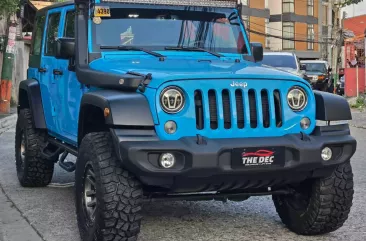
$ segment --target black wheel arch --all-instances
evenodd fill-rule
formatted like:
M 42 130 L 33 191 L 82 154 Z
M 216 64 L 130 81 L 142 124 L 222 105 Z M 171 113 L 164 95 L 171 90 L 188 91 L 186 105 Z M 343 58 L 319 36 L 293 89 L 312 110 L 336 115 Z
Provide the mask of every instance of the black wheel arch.
M 347 101 L 345 98 L 337 95 L 325 92 L 319 91 L 314 90 L 314 92 L 316 103 L 316 120 L 330 121 L 352 120 L 351 110 Z
M 140 93 L 134 92 L 127 92 L 115 90 L 98 90 L 91 92 L 85 93 L 82 98 L 80 105 L 78 128 L 78 144 L 80 145 L 82 138 L 87 134 L 93 132 L 107 131 L 111 128 L 122 129 L 136 129 L 145 128 L 154 129 L 154 123 L 148 101 L 145 96 Z
M 21 110 L 27 108 L 31 109 L 32 115 L 32 120 L 36 129 L 47 129 L 44 115 L 44 111 L 42 101 L 40 86 L 39 82 L 35 79 L 28 79 L 20 82 L 18 96 L 18 115 Z

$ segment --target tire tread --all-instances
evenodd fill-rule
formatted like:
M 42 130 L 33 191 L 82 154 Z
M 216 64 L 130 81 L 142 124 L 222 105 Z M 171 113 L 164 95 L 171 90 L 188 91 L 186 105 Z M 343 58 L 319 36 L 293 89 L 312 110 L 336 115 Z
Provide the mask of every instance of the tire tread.
M 351 166 L 349 162 L 337 166 L 331 176 L 316 180 L 313 186 L 313 191 L 308 208 L 302 216 L 303 217 L 296 217 L 297 220 L 294 220 L 294 216 L 290 215 L 291 210 L 285 203 L 282 197 L 273 197 L 276 209 L 282 221 L 291 230 L 299 234 L 308 235 L 315 235 L 328 233 L 336 230 L 343 226 L 344 223 L 347 219 L 351 209 L 354 191 L 353 186 L 353 175 Z

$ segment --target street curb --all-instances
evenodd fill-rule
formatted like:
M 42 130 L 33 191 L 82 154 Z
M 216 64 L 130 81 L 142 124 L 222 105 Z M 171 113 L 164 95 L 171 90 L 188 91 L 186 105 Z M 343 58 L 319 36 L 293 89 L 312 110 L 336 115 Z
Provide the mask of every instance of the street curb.
M 6 131 L 12 127 L 16 125 L 17 115 L 18 114 L 13 114 L 4 118 L 0 119 L 0 134 L 1 134 Z

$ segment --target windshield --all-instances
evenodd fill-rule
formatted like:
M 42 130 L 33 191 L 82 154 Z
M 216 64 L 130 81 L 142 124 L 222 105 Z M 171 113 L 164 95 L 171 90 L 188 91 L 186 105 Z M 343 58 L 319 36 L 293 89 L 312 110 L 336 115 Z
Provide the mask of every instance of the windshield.
M 325 73 L 327 72 L 326 65 L 323 63 L 303 63 L 306 67 L 306 72 L 318 72 Z
M 292 56 L 286 55 L 264 55 L 263 58 L 262 64 L 270 66 L 277 68 L 286 68 L 297 69 L 296 58 Z
M 92 22 L 93 28 L 93 50 L 100 52 L 100 46 L 131 46 L 145 48 L 151 50 L 163 50 L 167 47 L 197 47 L 215 52 L 232 53 L 247 53 L 247 49 L 245 43 L 237 17 L 233 9 L 192 7 L 177 8 L 160 6 L 160 8 L 131 8 L 130 4 L 128 8 L 110 8 L 110 17 L 94 18 Z M 189 8 L 195 9 L 188 11 Z

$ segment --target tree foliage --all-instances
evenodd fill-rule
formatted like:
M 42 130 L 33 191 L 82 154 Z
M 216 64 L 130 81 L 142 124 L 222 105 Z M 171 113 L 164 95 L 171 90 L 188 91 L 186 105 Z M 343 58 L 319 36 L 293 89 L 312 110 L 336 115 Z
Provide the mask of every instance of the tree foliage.
M 7 17 L 16 12 L 19 7 L 19 0 L 0 0 L 0 16 L 7 18 Z
M 341 4 L 342 7 L 354 4 L 357 4 L 363 1 L 364 0 L 344 0 L 346 1 L 342 1 Z

